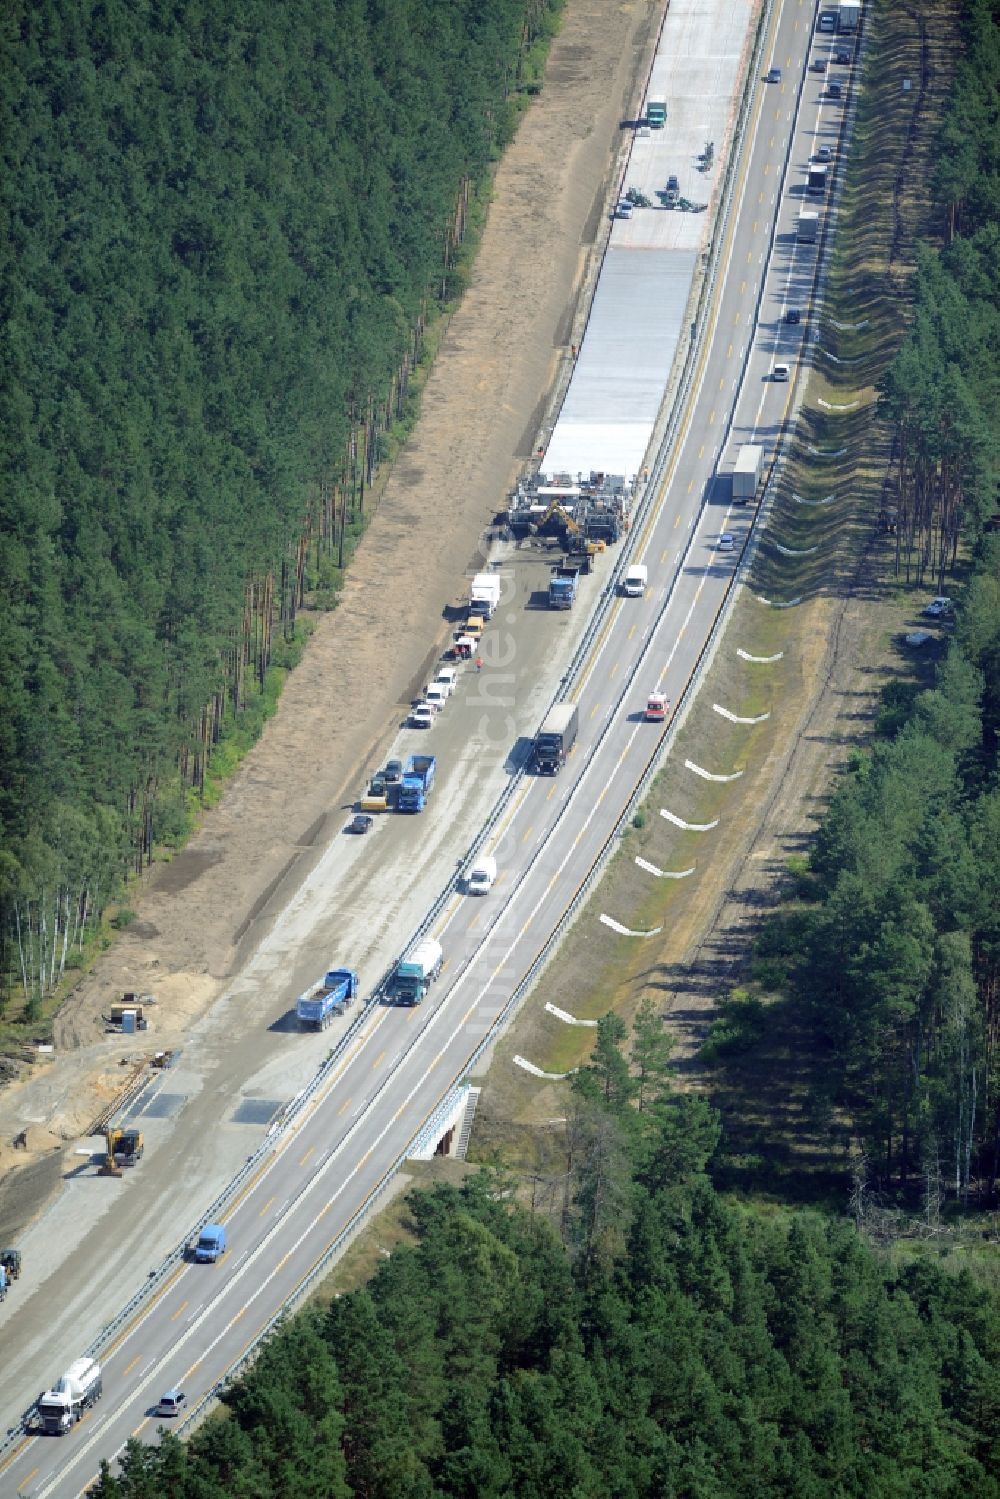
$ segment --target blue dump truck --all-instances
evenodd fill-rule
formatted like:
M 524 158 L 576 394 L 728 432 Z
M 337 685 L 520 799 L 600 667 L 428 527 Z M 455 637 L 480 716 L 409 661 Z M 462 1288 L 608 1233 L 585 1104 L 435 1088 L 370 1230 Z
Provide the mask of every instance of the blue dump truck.
M 403 960 L 397 965 L 393 986 L 395 998 L 399 1004 L 411 1006 L 419 1004 L 424 998 L 430 985 L 440 972 L 443 962 L 442 945 L 434 938 L 425 937 L 417 942 L 406 954 Z
M 578 728 L 578 715 L 576 703 L 560 703 L 551 709 L 540 727 L 534 742 L 532 760 L 537 773 L 555 775 L 561 769 L 576 740 Z
M 326 1028 L 336 1016 L 342 1015 L 356 997 L 358 988 L 358 978 L 355 971 L 344 968 L 335 968 L 327 971 L 322 978 L 299 996 L 296 1006 L 296 1015 L 302 1029 L 322 1030 Z
M 560 565 L 553 568 L 550 579 L 548 597 L 549 608 L 570 609 L 575 601 L 578 589 L 580 569 L 579 564 Z
M 204 1226 L 196 1242 L 190 1249 L 189 1254 L 197 1263 L 212 1263 L 218 1261 L 224 1255 L 227 1245 L 224 1225 L 210 1223 Z
M 424 808 L 434 783 L 436 768 L 436 760 L 435 756 L 415 754 L 408 757 L 405 764 L 397 801 L 397 809 L 402 812 L 421 812 Z

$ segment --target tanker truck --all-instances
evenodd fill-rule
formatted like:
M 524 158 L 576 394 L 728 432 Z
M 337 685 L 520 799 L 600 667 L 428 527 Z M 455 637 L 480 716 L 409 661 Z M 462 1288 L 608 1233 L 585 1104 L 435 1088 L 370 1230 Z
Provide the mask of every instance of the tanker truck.
M 62 1435 L 79 1421 L 86 1410 L 93 1406 L 102 1394 L 101 1366 L 92 1358 L 82 1357 L 73 1362 L 52 1389 L 42 1395 L 36 1405 L 44 1433 Z

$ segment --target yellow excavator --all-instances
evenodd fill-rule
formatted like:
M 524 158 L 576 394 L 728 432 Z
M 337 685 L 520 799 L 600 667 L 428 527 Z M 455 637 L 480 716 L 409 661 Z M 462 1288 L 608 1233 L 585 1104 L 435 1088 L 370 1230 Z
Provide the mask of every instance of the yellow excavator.
M 591 558 L 606 549 L 606 542 L 602 540 L 591 541 L 587 539 L 582 528 L 562 505 L 557 498 L 553 498 L 540 521 L 532 525 L 533 532 L 537 534 L 543 531 L 551 519 L 556 518 L 574 538 L 574 553 Z
M 106 1148 L 105 1158 L 97 1174 L 119 1177 L 123 1175 L 123 1167 L 137 1164 L 144 1152 L 144 1142 L 142 1132 L 135 1130 L 124 1130 L 116 1128 L 109 1128 L 104 1131 Z

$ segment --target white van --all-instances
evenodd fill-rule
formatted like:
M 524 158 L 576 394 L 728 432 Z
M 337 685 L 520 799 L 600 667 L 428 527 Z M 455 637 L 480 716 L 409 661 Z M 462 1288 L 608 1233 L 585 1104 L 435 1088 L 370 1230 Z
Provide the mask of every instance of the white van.
M 496 859 L 491 855 L 481 855 L 472 866 L 467 875 L 467 890 L 469 894 L 483 894 L 487 893 L 495 881 L 497 873 Z
M 445 687 L 437 682 L 433 682 L 425 688 L 424 700 L 435 712 L 441 712 L 447 700 L 448 693 Z
M 622 582 L 622 593 L 628 597 L 643 597 L 648 581 L 648 569 L 643 563 L 629 567 Z
M 448 696 L 452 695 L 456 689 L 458 674 L 454 667 L 444 666 L 439 669 L 434 685 L 442 688 Z

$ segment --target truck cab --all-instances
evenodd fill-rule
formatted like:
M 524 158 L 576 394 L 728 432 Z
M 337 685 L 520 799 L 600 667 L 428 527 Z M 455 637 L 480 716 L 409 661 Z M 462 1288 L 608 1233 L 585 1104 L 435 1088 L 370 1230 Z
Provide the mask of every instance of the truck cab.
M 644 717 L 647 722 L 664 722 L 670 709 L 669 699 L 661 692 L 651 692 L 648 697 Z

